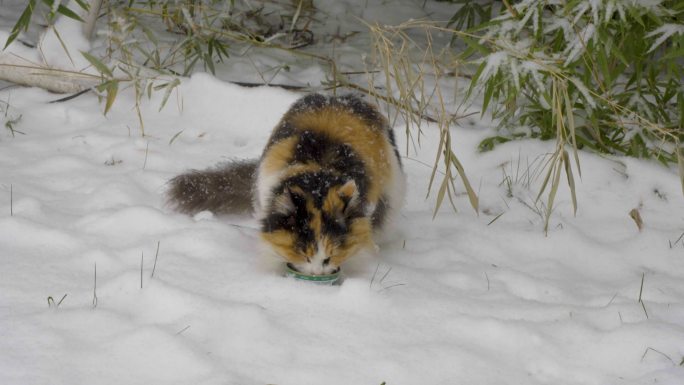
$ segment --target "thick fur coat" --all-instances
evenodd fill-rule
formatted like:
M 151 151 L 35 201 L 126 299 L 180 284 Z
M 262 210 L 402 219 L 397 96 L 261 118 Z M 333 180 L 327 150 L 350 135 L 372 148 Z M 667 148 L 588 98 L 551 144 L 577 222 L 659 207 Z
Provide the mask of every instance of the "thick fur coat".
M 374 248 L 373 235 L 380 231 L 401 207 L 404 198 L 405 178 L 391 127 L 374 106 L 355 96 L 329 97 L 317 94 L 311 94 L 295 102 L 274 129 L 260 159 L 230 163 L 205 171 L 195 171 L 173 178 L 169 192 L 170 201 L 182 212 L 192 213 L 208 209 L 217 213 L 246 212 L 250 201 L 261 228 L 261 236 L 274 252 L 286 260 L 299 271 L 310 274 L 327 274 L 336 271 L 344 261 L 364 248 Z

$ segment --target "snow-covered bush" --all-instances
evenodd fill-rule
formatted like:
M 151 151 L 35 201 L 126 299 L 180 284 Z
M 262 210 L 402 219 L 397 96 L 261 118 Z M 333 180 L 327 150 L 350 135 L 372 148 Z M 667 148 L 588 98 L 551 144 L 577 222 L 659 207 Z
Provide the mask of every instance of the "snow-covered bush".
M 527 0 L 514 4 L 504 1 L 499 16 L 456 36 L 466 41 L 469 47 L 462 57 L 476 59 L 477 69 L 471 83 L 471 91 L 482 91 L 484 108 L 500 119 L 502 126 L 511 129 L 507 135 L 486 139 L 480 146 L 484 150 L 512 137 L 529 136 L 544 139 L 556 138 L 561 133 L 578 148 L 586 147 L 599 152 L 654 158 L 666 163 L 677 161 L 677 147 L 684 139 L 684 89 L 681 84 L 684 73 L 684 2 L 668 0 L 598 0 L 566 1 Z

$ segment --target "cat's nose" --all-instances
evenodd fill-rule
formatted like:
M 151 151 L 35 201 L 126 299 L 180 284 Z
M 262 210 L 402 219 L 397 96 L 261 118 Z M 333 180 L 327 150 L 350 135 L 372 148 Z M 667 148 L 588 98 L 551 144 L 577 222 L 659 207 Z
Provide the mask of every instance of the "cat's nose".
M 323 274 L 324 267 L 321 265 L 317 265 L 319 266 L 312 266 L 312 271 L 314 275 L 319 275 Z

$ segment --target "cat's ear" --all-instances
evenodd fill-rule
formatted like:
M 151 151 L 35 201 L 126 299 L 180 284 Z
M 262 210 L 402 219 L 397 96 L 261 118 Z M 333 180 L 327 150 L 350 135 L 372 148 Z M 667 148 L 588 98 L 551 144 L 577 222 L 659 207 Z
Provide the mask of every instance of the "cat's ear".
M 342 212 L 346 212 L 350 207 L 355 207 L 358 202 L 359 192 L 355 181 L 353 179 L 344 183 L 338 190 L 338 197 L 342 200 L 343 204 Z
M 296 207 L 295 204 L 295 199 L 300 195 L 301 190 L 295 187 L 285 187 L 282 193 L 275 197 L 273 201 L 273 207 L 274 211 L 283 214 L 289 214 L 295 211 Z

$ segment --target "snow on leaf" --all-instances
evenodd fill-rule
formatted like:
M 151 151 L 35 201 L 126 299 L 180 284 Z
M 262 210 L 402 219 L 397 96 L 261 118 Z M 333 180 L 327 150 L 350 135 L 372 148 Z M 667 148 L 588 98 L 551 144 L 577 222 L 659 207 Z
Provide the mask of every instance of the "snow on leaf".
M 660 35 L 656 40 L 651 47 L 648 52 L 649 53 L 653 51 L 670 37 L 676 34 L 684 34 L 684 25 L 679 24 L 675 24 L 669 23 L 662 26 L 648 33 L 645 37 L 653 37 L 657 35 Z
M 480 77 L 480 81 L 483 82 L 487 81 L 491 76 L 495 75 L 501 66 L 508 61 L 508 53 L 505 51 L 499 51 L 491 54 L 487 56 L 486 61 L 486 65 Z
M 569 79 L 577 88 L 591 108 L 595 108 L 596 104 L 593 97 L 592 97 L 590 92 L 581 80 L 575 77 L 570 77 Z
M 565 67 L 566 66 L 573 62 L 586 48 L 587 43 L 594 35 L 596 30 L 594 24 L 588 24 L 576 37 L 568 46 L 565 51 L 567 57 L 564 63 Z

